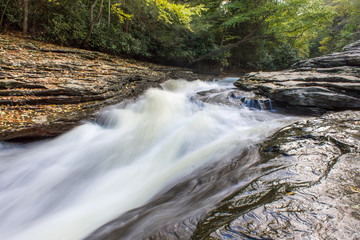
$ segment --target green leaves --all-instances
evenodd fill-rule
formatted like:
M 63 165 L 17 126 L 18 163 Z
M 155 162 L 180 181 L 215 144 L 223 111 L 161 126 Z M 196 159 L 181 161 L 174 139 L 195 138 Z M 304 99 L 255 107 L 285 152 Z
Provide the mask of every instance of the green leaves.
M 153 6 L 157 8 L 157 17 L 159 21 L 164 21 L 165 23 L 172 24 L 176 22 L 185 26 L 186 28 L 191 29 L 190 26 L 193 16 L 200 16 L 201 12 L 205 10 L 203 3 L 193 7 L 188 4 L 182 4 L 171 2 L 167 0 L 146 0 L 146 6 Z
M 286 47 L 291 50 L 291 59 L 308 56 L 310 46 L 320 46 L 321 53 L 326 53 L 340 48 L 351 41 L 360 37 L 360 0 L 201 0 L 105 0 L 101 1 L 87 0 L 45 0 L 40 1 L 30 1 L 29 24 L 29 30 L 39 38 L 65 45 L 80 46 L 86 37 L 91 21 L 91 16 L 98 12 L 90 9 L 102 9 L 99 17 L 93 24 L 93 31 L 89 39 L 89 48 L 119 54 L 124 54 L 131 57 L 144 57 L 157 60 L 171 59 L 175 63 L 190 61 L 205 55 L 209 55 L 211 59 L 229 63 L 234 66 L 247 63 L 249 59 L 253 62 L 252 66 L 259 66 L 268 63 L 275 69 L 277 65 L 282 67 L 287 64 L 277 60 L 281 54 L 273 49 Z M 22 19 L 22 11 L 21 0 L 10 1 L 4 16 L 4 26 L 10 26 L 15 29 L 21 27 Z M 0 1 L 0 10 L 4 10 L 6 1 Z M 254 48 L 250 51 L 245 53 L 241 48 Z M 215 55 L 208 54 L 215 51 Z
M 131 20 L 132 16 L 133 15 L 125 13 L 121 7 L 121 3 L 116 3 L 111 5 L 111 12 L 117 15 L 118 18 L 121 23 L 124 23 L 126 19 L 127 20 Z
M 321 33 L 321 38 L 318 40 L 320 44 L 319 51 L 323 54 L 335 51 L 338 51 L 342 49 L 342 47 L 360 38 L 360 0 L 326 0 L 328 8 L 332 10 L 333 14 L 331 20 L 331 22 L 326 24 L 326 26 Z
M 288 41 L 295 47 L 299 49 L 300 53 L 304 56 L 308 55 L 309 47 L 309 40 L 314 38 L 317 36 L 317 32 L 321 30 L 325 25 L 331 21 L 332 12 L 325 6 L 321 0 L 298 0 L 279 4 L 274 14 L 269 17 L 266 21 L 268 25 L 268 31 L 278 39 L 282 41 Z

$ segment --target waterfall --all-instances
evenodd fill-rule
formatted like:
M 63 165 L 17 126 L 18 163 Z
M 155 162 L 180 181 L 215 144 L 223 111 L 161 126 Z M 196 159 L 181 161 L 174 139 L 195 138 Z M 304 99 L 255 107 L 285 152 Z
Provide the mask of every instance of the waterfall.
M 181 180 L 183 176 L 194 173 L 200 167 L 219 161 L 226 156 L 239 154 L 242 149 L 259 143 L 276 130 L 295 119 L 268 111 L 257 111 L 231 104 L 203 101 L 197 94 L 203 91 L 205 98 L 209 96 L 206 92 L 216 89 L 225 93 L 225 100 L 231 90 L 232 78 L 219 81 L 213 82 L 170 80 L 162 84 L 162 89 L 150 89 L 142 96 L 135 101 L 129 101 L 104 109 L 95 122 L 88 122 L 52 140 L 23 145 L 0 144 L 0 239 L 19 240 L 74 240 L 81 239 L 100 226 L 129 210 L 143 205 L 161 190 Z

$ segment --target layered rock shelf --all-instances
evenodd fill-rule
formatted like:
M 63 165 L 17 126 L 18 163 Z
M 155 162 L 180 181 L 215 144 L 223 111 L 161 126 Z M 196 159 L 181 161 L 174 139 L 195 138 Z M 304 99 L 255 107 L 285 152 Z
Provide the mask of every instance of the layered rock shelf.
M 64 132 L 80 124 L 81 120 L 91 120 L 99 109 L 105 106 L 117 103 L 124 99 L 135 97 L 150 87 L 156 87 L 164 80 L 175 78 L 198 79 L 206 76 L 195 75 L 187 69 L 161 66 L 122 58 L 101 53 L 57 46 L 8 36 L 0 35 L 0 141 L 9 140 L 19 140 L 36 139 L 55 136 Z
M 335 111 L 351 109 L 360 109 L 360 41 L 359 41 L 345 47 L 344 51 L 324 56 L 303 61 L 296 64 L 291 69 L 282 71 L 270 72 L 254 72 L 246 74 L 233 84 L 241 90 L 252 91 L 257 94 L 265 96 L 274 101 L 275 108 L 292 113 L 298 113 L 310 115 L 320 115 L 328 111 Z

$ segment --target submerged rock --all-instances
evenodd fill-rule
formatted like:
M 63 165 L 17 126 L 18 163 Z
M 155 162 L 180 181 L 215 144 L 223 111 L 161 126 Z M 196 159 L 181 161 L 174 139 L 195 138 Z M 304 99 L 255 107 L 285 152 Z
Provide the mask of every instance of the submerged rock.
M 246 74 L 233 84 L 241 90 L 252 91 L 257 94 L 265 96 L 274 101 L 274 107 L 282 110 L 286 112 L 313 115 L 320 115 L 327 111 L 332 110 L 360 109 L 360 46 L 359 41 L 351 45 L 347 46 L 343 52 L 335 53 L 321 57 L 300 62 L 294 65 L 293 69 L 273 72 L 255 72 Z

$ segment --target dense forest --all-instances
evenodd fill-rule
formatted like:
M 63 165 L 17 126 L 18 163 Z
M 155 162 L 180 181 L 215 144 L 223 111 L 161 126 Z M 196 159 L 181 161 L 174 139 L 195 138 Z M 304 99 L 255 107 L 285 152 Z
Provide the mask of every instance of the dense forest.
M 190 0 L 47 0 L 0 0 L 0 32 L 18 31 L 31 38 L 67 46 L 80 47 L 165 64 L 202 67 L 210 64 L 212 68 L 226 68 L 230 70 L 254 69 L 273 70 L 285 68 L 301 58 L 312 57 L 338 50 L 348 43 L 360 38 L 360 0 Z

